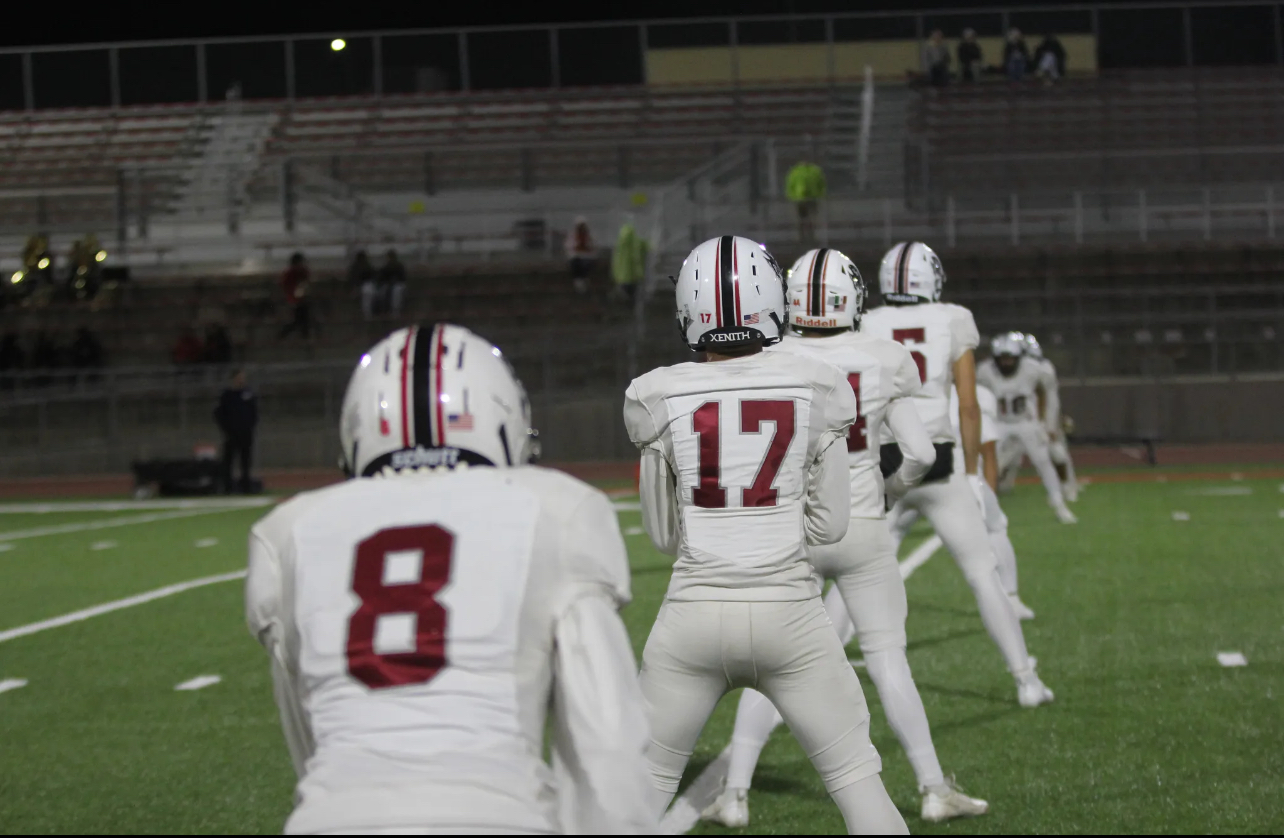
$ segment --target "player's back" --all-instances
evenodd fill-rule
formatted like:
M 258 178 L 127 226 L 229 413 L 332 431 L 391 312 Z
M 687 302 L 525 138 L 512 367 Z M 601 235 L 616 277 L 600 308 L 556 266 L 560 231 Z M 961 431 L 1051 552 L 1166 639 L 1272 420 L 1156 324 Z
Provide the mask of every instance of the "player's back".
M 851 482 L 851 513 L 853 517 L 878 518 L 884 515 L 883 477 L 879 465 L 879 451 L 885 414 L 892 399 L 912 396 L 920 387 L 916 365 L 905 346 L 858 331 L 849 331 L 825 337 L 788 336 L 772 350 L 817 358 L 836 367 L 845 375 L 856 396 L 858 418 L 849 431 L 846 443 Z
M 766 352 L 712 363 L 686 363 L 654 370 L 636 379 L 626 393 L 625 418 L 631 439 L 640 447 L 658 446 L 676 478 L 681 538 L 668 596 L 673 599 L 770 600 L 806 599 L 818 595 L 806 559 L 804 533 L 809 470 L 826 448 L 845 434 L 855 415 L 855 399 L 840 370 L 821 361 L 780 352 Z
M 925 303 L 895 306 L 886 305 L 867 312 L 862 321 L 862 331 L 874 336 L 901 343 L 908 349 L 918 367 L 922 387 L 914 398 L 921 419 L 933 442 L 946 443 L 953 440 L 948 414 L 950 388 L 953 383 L 953 365 L 965 351 L 975 348 L 979 340 L 972 314 L 965 308 L 951 303 Z
M 356 480 L 301 496 L 281 506 L 254 528 L 250 550 L 270 551 L 276 562 L 252 564 L 251 577 L 265 566 L 276 566 L 284 599 L 275 605 L 289 685 L 277 691 L 283 717 L 307 745 L 293 754 L 300 769 L 298 805 L 287 826 L 289 832 L 478 824 L 479 810 L 496 829 L 556 830 L 553 793 L 541 750 L 552 679 L 551 654 L 555 609 L 577 579 L 563 558 L 575 537 L 573 514 L 593 496 L 610 512 L 600 493 L 564 475 L 530 466 L 508 469 L 477 468 L 446 474 L 412 474 Z M 275 604 L 251 603 L 251 614 Z
M 989 358 L 978 365 L 977 374 L 978 383 L 992 391 L 997 401 L 997 420 L 1006 423 L 1025 421 L 1035 418 L 1037 403 L 1036 389 L 1046 374 L 1041 361 L 1027 357 L 1019 357 L 1015 372 L 1009 376 L 1003 374 L 994 358 Z

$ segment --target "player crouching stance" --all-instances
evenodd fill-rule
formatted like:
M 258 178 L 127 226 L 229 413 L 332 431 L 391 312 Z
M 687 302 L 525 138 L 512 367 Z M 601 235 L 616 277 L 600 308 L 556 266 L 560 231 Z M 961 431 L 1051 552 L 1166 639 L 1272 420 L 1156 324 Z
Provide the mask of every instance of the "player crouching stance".
M 916 510 L 927 518 L 955 559 L 975 597 L 984 626 L 1003 657 L 1017 685 L 1019 704 L 1029 708 L 1053 701 L 1053 694 L 1040 680 L 1029 657 L 1020 623 L 1001 584 L 983 517 L 983 494 L 978 468 L 980 451 L 981 415 L 977 397 L 974 349 L 980 341 L 972 314 L 965 307 L 939 302 L 946 276 L 937 254 L 920 242 L 902 242 L 891 248 L 880 265 L 880 287 L 885 305 L 865 314 L 863 330 L 873 335 L 905 344 L 916 362 L 923 386 L 912 399 L 938 453 L 932 471 L 900 501 L 903 508 Z M 954 434 L 949 421 L 951 386 L 957 386 L 964 473 L 960 475 L 953 467 Z
M 738 687 L 758 688 L 779 710 L 821 776 L 852 833 L 907 833 L 906 827 L 880 780 L 881 761 L 869 738 L 869 715 L 859 682 L 825 613 L 807 556 L 807 546 L 838 543 L 848 529 L 850 498 L 845 440 L 858 412 L 854 394 L 841 371 L 817 359 L 761 349 L 780 340 L 785 318 L 783 278 L 771 254 L 749 239 L 726 236 L 700 244 L 687 258 L 675 283 L 679 325 L 690 348 L 707 353 L 707 361 L 657 369 L 633 381 L 626 394 L 625 423 L 632 440 L 642 451 L 640 487 L 644 528 L 660 550 L 677 556 L 667 597 L 645 646 L 640 680 L 652 734 L 647 757 L 654 785 L 654 813 L 663 813 L 674 795 L 702 728 L 722 695 Z
M 629 568 L 615 513 L 606 496 L 571 477 L 529 465 L 535 454 L 527 395 L 498 349 L 460 326 L 438 325 L 396 330 L 361 358 L 345 395 L 339 435 L 348 482 L 295 497 L 258 522 L 251 531 L 246 596 L 249 628 L 270 654 L 277 703 L 299 781 L 286 833 L 548 834 L 566 831 L 652 833 L 658 826 L 647 804 L 646 723 L 631 648 L 616 608 L 629 600 Z M 541 758 L 550 701 L 553 715 L 553 769 Z
M 998 404 L 999 447 L 1000 471 L 1018 470 L 1023 455 L 1029 458 L 1044 484 L 1049 504 L 1061 523 L 1077 523 L 1077 518 L 1066 506 L 1060 479 L 1051 458 L 1049 433 L 1036 415 L 1039 404 L 1038 392 L 1047 373 L 1044 365 L 1034 359 L 1024 357 L 1026 348 L 1023 334 L 1011 332 L 995 337 L 991 343 L 992 357 L 981 363 L 976 371 L 977 381 L 995 394 Z
M 820 359 L 840 369 L 857 395 L 858 417 L 846 439 L 851 498 L 849 529 L 839 544 L 810 547 L 809 558 L 817 573 L 836 582 L 823 602 L 843 646 L 855 635 L 889 723 L 912 764 L 922 793 L 921 817 L 932 822 L 987 813 L 989 804 L 961 793 L 943 774 L 932 739 L 926 714 L 906 658 L 907 597 L 884 512 L 884 485 L 878 453 L 884 421 L 892 431 L 903 454 L 902 465 L 887 481 L 887 492 L 897 498 L 928 473 L 936 454 L 910 397 L 920 389 L 918 370 L 908 351 L 898 343 L 869 336 L 858 330 L 867 289 L 855 265 L 838 250 L 819 249 L 801 256 L 788 275 L 787 297 L 790 332 L 773 351 Z M 782 721 L 772 704 L 758 692 L 746 688 L 738 706 L 724 791 L 703 816 L 734 828 L 748 824 L 747 791 L 760 754 L 772 730 Z

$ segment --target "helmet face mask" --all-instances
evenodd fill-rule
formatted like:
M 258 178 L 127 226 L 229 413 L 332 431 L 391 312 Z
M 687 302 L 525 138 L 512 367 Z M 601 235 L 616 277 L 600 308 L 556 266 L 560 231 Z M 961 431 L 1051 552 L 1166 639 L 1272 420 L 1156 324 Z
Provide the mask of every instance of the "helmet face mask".
M 349 476 L 371 476 L 387 470 L 453 468 L 461 464 L 511 466 L 532 462 L 539 454 L 538 434 L 531 428 L 529 399 L 502 353 L 488 342 L 462 327 L 446 324 L 398 329 L 364 355 L 353 373 L 344 400 L 340 423 L 341 465 Z
M 717 351 L 721 349 L 737 349 L 758 344 L 768 346 L 778 342 L 783 335 L 785 314 L 784 281 L 778 264 L 764 246 L 743 237 L 723 236 L 705 242 L 695 248 L 684 262 L 675 283 L 676 317 L 685 343 L 694 351 Z
M 879 269 L 880 292 L 885 302 L 894 305 L 904 305 L 940 301 L 947 276 L 939 258 L 931 248 L 920 242 L 901 242 L 889 250 L 884 256 Z
M 1025 354 L 1025 336 L 1019 332 L 1009 332 L 995 337 L 991 342 L 991 350 L 996 366 L 1002 375 L 1009 377 L 1015 374 L 1019 366 L 1021 357 Z
M 786 298 L 789 324 L 796 329 L 858 329 L 866 297 L 866 285 L 854 262 L 837 250 L 823 248 L 810 251 L 798 259 L 790 270 L 786 286 Z

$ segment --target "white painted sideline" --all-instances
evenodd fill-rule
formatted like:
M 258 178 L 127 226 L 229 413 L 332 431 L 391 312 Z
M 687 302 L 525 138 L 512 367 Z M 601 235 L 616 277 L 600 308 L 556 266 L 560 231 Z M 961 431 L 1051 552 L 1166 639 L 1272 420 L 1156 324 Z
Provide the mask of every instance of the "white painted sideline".
M 676 799 L 661 821 L 660 833 L 673 835 L 686 834 L 698 823 L 702 810 L 712 803 L 720 791 L 721 782 L 726 773 L 731 750 L 729 744 L 705 769 L 680 797 Z M 942 545 L 941 539 L 934 533 L 899 563 L 902 578 L 906 579 L 927 562 Z
M 171 585 L 115 601 L 102 604 L 53 618 L 0 632 L 0 643 L 54 628 L 60 627 L 101 615 L 170 596 L 199 587 L 246 578 L 247 570 L 233 572 L 205 577 Z
M 184 509 L 233 509 L 262 507 L 274 503 L 275 499 L 271 497 L 258 496 L 242 498 L 209 498 L 137 501 L 129 500 L 113 501 L 60 502 L 14 503 L 0 504 L 0 514 L 40 514 L 74 512 L 104 512 Z
M 233 511 L 237 508 L 222 508 L 196 509 L 152 513 L 134 516 L 126 516 L 104 520 L 77 522 L 23 530 L 0 532 L 0 543 L 24 539 L 133 525 Z

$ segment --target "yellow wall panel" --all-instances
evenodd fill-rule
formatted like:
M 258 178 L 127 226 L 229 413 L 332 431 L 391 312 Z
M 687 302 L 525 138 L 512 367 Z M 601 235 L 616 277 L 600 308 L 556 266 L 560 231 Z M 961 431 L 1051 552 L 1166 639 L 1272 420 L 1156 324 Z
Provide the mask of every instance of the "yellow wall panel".
M 767 83 L 777 81 L 825 81 L 828 77 L 828 50 L 825 44 L 790 44 L 786 45 L 766 45 L 742 46 L 737 49 L 739 77 L 742 82 L 755 83 Z
M 679 84 L 714 84 L 729 83 L 733 80 L 731 50 L 726 47 L 652 49 L 646 52 L 647 83 L 656 85 Z

